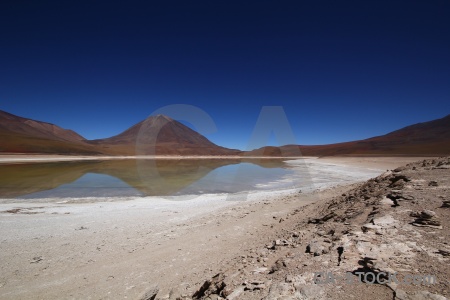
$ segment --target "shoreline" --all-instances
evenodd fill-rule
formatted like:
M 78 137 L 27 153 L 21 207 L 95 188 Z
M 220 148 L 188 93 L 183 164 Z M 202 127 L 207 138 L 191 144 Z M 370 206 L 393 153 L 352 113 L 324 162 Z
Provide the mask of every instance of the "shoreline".
M 201 159 L 288 159 L 311 158 L 317 158 L 315 157 L 276 157 L 240 156 L 161 156 L 163 155 L 155 156 L 80 156 L 58 155 L 32 155 L 23 154 L 19 155 L 0 155 L 0 164 L 32 162 L 76 161 L 91 160 L 111 160 L 134 159 L 144 159 L 167 160 L 181 160 L 188 159 L 192 160 Z
M 262 238 L 267 239 L 279 233 L 280 218 L 289 211 L 348 190 L 353 184 L 300 194 L 292 192 L 273 192 L 264 196 L 260 194 L 250 195 L 246 201 L 227 201 L 225 194 L 221 198 L 201 197 L 192 201 L 172 201 L 144 198 L 127 201 L 83 203 L 0 203 L 0 233 L 2 240 L 0 247 L 0 257 L 2 272 L 0 276 L 0 299 L 33 299 L 37 298 L 58 299 L 67 294 L 72 298 L 135 298 L 156 282 L 163 291 L 169 292 L 169 287 L 187 281 L 200 281 L 206 277 L 213 276 L 214 269 L 225 266 L 225 261 L 232 259 Z M 25 282 L 28 288 L 21 288 Z
M 0 164 L 24 163 L 33 162 L 48 162 L 71 161 L 107 160 L 140 159 L 171 160 L 181 160 L 188 159 L 190 160 L 203 159 L 271 159 L 287 160 L 306 159 L 315 159 L 326 162 L 355 165 L 360 161 L 359 165 L 366 166 L 368 161 L 373 165 L 379 165 L 380 160 L 395 160 L 395 162 L 387 162 L 387 166 L 394 164 L 400 165 L 405 162 L 410 162 L 429 158 L 429 156 L 399 156 L 393 155 L 373 156 L 367 155 L 369 156 L 327 156 L 323 157 L 313 156 L 286 157 L 270 156 L 161 156 L 163 155 L 155 156 L 85 156 L 57 155 L 35 154 L 0 154 Z
M 283 232 L 286 225 L 296 221 L 286 216 L 306 205 L 316 203 L 341 195 L 359 183 L 344 183 L 340 185 L 313 190 L 306 193 L 275 191 L 271 193 L 261 193 L 249 194 L 247 201 L 227 201 L 227 195 L 213 197 L 205 195 L 191 201 L 171 201 L 149 197 L 131 199 L 126 201 L 75 203 L 43 203 L 29 199 L 25 202 L 0 203 L 0 235 L 2 239 L 0 246 L 0 258 L 2 273 L 0 277 L 0 298 L 5 299 L 58 299 L 62 297 L 79 298 L 135 298 L 154 284 L 158 284 L 162 294 L 169 294 L 171 286 L 177 286 L 181 283 L 199 285 L 206 278 L 214 276 L 218 270 L 225 270 L 228 263 L 240 255 L 273 240 Z M 401 164 L 396 158 L 377 159 L 383 167 L 389 163 L 393 169 Z M 320 161 L 319 172 L 329 164 L 352 165 L 349 161 Z M 375 162 L 353 161 L 354 166 L 364 167 Z M 309 215 L 303 215 L 298 218 L 307 219 Z M 378 168 L 378 174 L 382 173 L 382 168 Z

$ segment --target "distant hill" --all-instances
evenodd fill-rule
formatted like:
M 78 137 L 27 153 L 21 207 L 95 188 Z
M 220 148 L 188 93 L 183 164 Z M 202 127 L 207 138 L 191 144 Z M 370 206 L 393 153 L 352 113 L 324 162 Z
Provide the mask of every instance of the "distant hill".
M 58 153 L 63 154 L 99 154 L 92 146 L 85 143 L 85 138 L 71 130 L 64 129 L 56 125 L 50 123 L 38 121 L 17 116 L 0 110 L 0 152 L 17 153 L 49 153 L 54 154 Z
M 324 145 L 313 145 L 309 146 L 301 145 L 287 145 L 279 147 L 265 147 L 244 153 L 245 155 L 266 156 L 296 156 L 300 153 L 305 156 L 326 156 L 349 155 L 427 155 L 435 156 L 450 154 L 450 115 L 443 118 L 427 122 L 411 125 L 384 135 L 362 140 L 340 143 Z
M 49 154 L 118 155 L 213 155 L 227 156 L 231 155 L 252 156 L 318 156 L 353 155 L 426 155 L 434 156 L 450 154 L 450 115 L 440 119 L 408 126 L 384 135 L 357 141 L 325 145 L 287 145 L 279 147 L 265 147 L 246 152 L 222 147 L 213 143 L 203 136 L 179 122 L 163 115 L 152 116 L 117 135 L 109 138 L 93 140 L 87 140 L 72 130 L 64 129 L 56 125 L 17 116 L 0 110 L 0 153 L 45 153 Z

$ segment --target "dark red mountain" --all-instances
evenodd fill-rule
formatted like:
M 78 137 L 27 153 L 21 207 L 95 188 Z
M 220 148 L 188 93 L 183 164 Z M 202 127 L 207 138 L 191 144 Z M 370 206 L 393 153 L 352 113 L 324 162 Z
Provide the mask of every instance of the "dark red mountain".
M 244 155 L 271 156 L 297 156 L 300 154 L 306 156 L 325 156 L 348 155 L 401 155 L 418 156 L 422 155 L 437 156 L 450 154 L 450 115 L 443 118 L 427 122 L 411 125 L 384 135 L 362 140 L 340 143 L 325 145 L 313 145 L 309 146 L 295 145 L 287 145 L 279 147 L 265 147 L 248 152 Z
M 0 110 L 0 153 L 41 153 L 98 155 L 98 154 L 115 155 L 212 155 L 272 156 L 322 156 L 345 155 L 450 155 L 450 115 L 440 119 L 408 126 L 384 135 L 357 141 L 325 145 L 287 145 L 279 147 L 266 147 L 246 152 L 226 148 L 216 145 L 203 136 L 183 124 L 168 117 L 161 115 L 150 117 L 119 134 L 109 138 L 88 141 L 72 130 L 68 130 L 52 124 L 20 117 Z
M 91 146 L 85 143 L 85 139 L 74 131 L 65 129 L 50 123 L 38 121 L 17 116 L 0 110 L 0 153 L 33 153 L 88 154 L 97 154 L 98 152 Z

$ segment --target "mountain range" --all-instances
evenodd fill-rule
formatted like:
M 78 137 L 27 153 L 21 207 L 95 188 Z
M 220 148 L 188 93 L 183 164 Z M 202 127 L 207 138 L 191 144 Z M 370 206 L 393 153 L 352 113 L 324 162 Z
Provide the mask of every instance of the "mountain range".
M 240 156 L 301 156 L 366 155 L 450 155 L 450 114 L 443 118 L 427 122 L 411 125 L 384 135 L 356 141 L 324 145 L 287 145 L 279 147 L 268 146 L 250 151 L 243 151 L 222 147 L 213 143 L 197 132 L 177 121 L 163 115 L 152 116 L 117 135 L 104 139 L 88 140 L 72 130 L 65 129 L 53 124 L 21 117 L 0 110 L 0 153 L 31 153 L 85 155 L 177 155 Z

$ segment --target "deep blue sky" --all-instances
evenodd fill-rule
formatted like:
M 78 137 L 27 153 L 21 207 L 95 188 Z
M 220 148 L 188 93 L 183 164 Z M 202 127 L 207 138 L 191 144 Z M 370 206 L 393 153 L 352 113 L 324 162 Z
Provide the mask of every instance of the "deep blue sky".
M 76 131 L 89 139 L 108 137 L 119 133 L 161 107 L 170 104 L 188 104 L 197 106 L 211 115 L 218 129 L 216 133 L 206 136 L 214 142 L 227 147 L 245 148 L 262 106 L 277 105 L 284 107 L 299 144 L 321 144 L 360 139 L 383 134 L 407 125 L 439 118 L 450 114 L 450 0 L 430 1 L 360 1 L 86 1 L 36 1 L 2 0 L 0 4 L 0 109 L 22 116 L 50 122 Z

